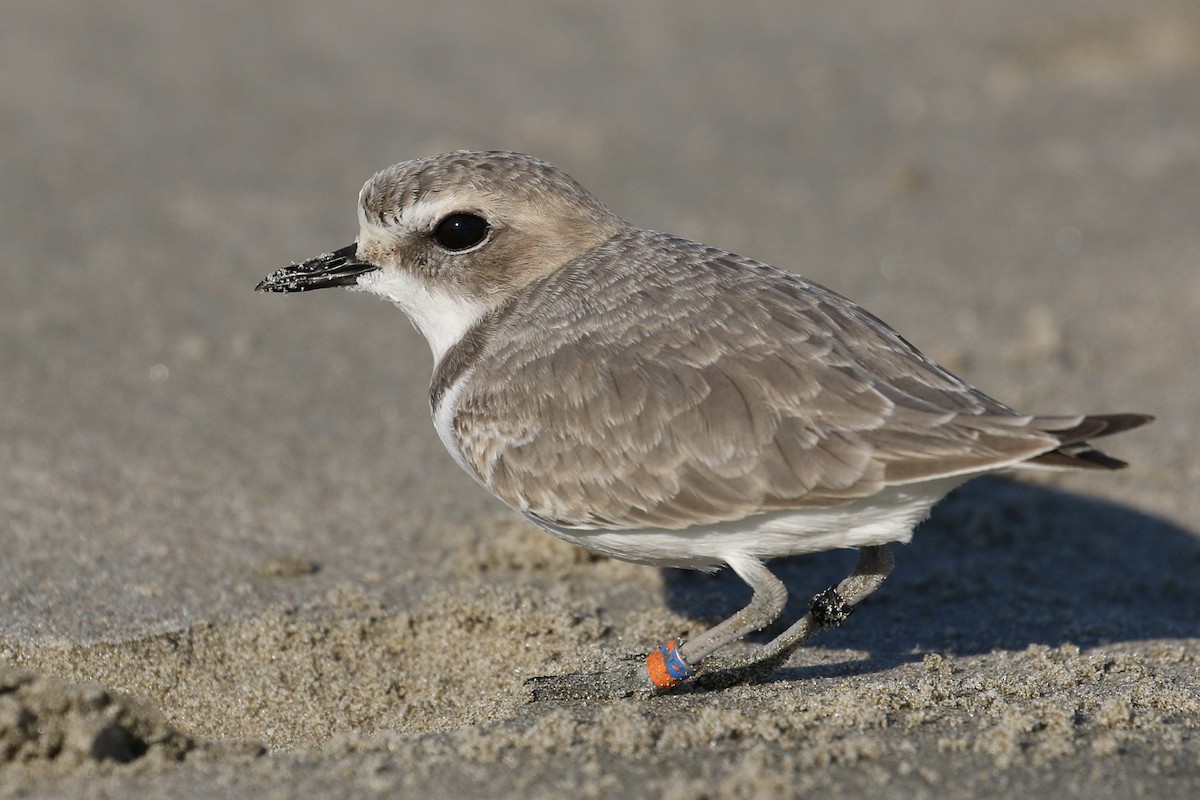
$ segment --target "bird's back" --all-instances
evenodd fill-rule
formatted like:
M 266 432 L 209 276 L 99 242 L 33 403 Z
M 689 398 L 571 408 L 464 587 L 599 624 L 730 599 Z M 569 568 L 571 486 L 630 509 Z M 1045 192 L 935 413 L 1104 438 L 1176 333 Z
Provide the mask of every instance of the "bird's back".
M 464 459 L 493 491 L 515 509 L 566 528 L 686 528 L 787 508 L 828 508 L 877 493 L 886 486 L 971 474 L 1054 453 L 1065 440 L 1052 430 L 1103 430 L 1079 417 L 1037 418 L 1023 415 L 982 393 L 926 358 L 883 322 L 836 293 L 776 268 L 697 243 L 649 231 L 630 229 L 569 263 L 490 316 L 442 361 L 434 380 L 434 405 L 461 375 L 467 380 L 454 395 L 453 427 Z

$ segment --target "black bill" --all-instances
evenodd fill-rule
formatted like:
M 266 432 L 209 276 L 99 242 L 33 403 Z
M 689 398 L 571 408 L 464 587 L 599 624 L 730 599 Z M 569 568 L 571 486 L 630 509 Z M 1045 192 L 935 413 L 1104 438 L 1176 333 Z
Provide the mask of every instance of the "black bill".
M 292 264 L 277 270 L 266 277 L 256 286 L 256 291 L 285 293 L 352 285 L 356 284 L 359 276 L 379 268 L 374 265 L 360 262 L 355 259 L 357 246 L 353 244 L 330 253 L 327 253 L 299 264 Z

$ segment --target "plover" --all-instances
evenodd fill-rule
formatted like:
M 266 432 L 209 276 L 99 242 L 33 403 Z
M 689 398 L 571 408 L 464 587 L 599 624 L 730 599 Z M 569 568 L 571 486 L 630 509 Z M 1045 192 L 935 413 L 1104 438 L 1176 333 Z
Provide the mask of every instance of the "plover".
M 372 293 L 396 304 L 427 340 L 434 358 L 430 403 L 436 431 L 457 464 L 508 506 L 556 536 L 597 553 L 642 564 L 711 570 L 728 566 L 754 590 L 748 606 L 693 639 L 670 639 L 636 667 L 577 680 L 548 678 L 535 692 L 668 690 L 700 673 L 716 686 L 765 677 L 815 631 L 836 625 L 886 578 L 893 565 L 888 543 L 905 542 L 939 499 L 969 478 L 1006 468 L 1115 469 L 1126 465 L 1086 441 L 1147 424 L 1146 414 L 1037 416 L 1021 413 L 978 390 L 924 356 L 890 327 L 849 300 L 799 275 L 683 238 L 632 227 L 554 165 L 517 153 L 462 151 L 393 165 L 371 177 L 358 195 L 358 240 L 347 247 L 275 271 L 256 286 L 260 292 L 297 292 L 336 286 Z M 752 656 L 722 663 L 714 653 L 779 618 L 788 593 L 764 564 L 769 558 L 855 547 L 861 555 L 852 575 L 814 597 L 807 614 Z

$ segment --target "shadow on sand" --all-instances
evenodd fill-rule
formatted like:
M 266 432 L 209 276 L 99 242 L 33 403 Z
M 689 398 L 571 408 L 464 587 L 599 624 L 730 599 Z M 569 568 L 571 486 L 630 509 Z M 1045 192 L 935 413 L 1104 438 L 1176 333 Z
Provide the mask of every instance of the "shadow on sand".
M 808 646 L 857 649 L 871 652 L 871 659 L 851 664 L 787 668 L 777 679 L 802 679 L 822 674 L 872 671 L 919 659 L 925 651 L 970 655 L 998 650 L 1019 651 L 1032 644 L 1093 646 L 1110 642 L 1200 637 L 1200 535 L 1128 507 L 997 477 L 985 477 L 968 483 L 947 497 L 917 530 L 910 545 L 893 545 L 896 568 L 881 590 L 866 600 L 840 629 L 823 632 Z M 666 570 L 665 600 L 676 611 L 707 621 L 726 617 L 749 599 L 749 589 L 727 569 L 715 576 L 688 571 Z M 770 565 L 792 593 L 785 615 L 787 624 L 805 613 L 810 596 L 841 579 L 852 569 L 856 556 L 852 550 L 775 560 Z M 783 622 L 750 640 L 764 642 L 783 629 Z

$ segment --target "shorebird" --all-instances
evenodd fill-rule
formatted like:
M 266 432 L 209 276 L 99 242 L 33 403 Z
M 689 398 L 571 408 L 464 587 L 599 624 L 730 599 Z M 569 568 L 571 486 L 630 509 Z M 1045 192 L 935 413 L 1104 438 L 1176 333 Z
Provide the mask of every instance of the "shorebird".
M 632 227 L 562 171 L 541 160 L 517 153 L 463 151 L 396 164 L 374 175 L 359 193 L 357 241 L 347 247 L 277 270 L 257 285 L 259 291 L 298 292 L 338 286 L 379 295 L 399 307 L 427 340 L 435 361 L 429 397 L 435 430 L 457 464 L 509 507 L 561 539 L 607 556 L 643 564 L 709 570 L 729 566 L 754 592 L 747 607 L 693 639 L 669 639 L 635 667 L 598 674 L 535 679 L 532 690 L 544 696 L 669 690 L 699 675 L 714 687 L 764 678 L 817 630 L 835 626 L 884 581 L 894 565 L 887 545 L 910 540 L 913 529 L 951 489 L 979 474 L 1017 468 L 1112 470 L 1126 465 L 1087 443 L 1151 421 L 1144 414 L 1028 415 L 995 400 L 927 358 L 881 320 L 840 295 L 791 272 L 679 237 Z M 857 548 L 861 555 L 852 575 L 815 596 L 806 615 L 750 657 L 723 661 L 713 654 L 780 617 L 788 591 L 764 564 L 765 560 L 835 548 Z

